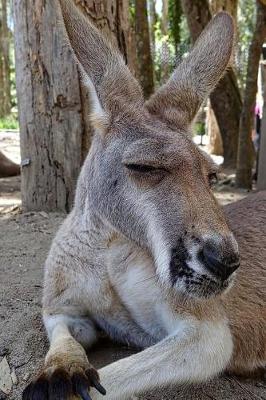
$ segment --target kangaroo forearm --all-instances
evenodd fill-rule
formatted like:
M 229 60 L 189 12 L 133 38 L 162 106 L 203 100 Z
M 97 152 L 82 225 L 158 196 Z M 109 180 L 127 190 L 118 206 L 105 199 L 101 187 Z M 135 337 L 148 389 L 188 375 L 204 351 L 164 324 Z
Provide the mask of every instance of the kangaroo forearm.
M 229 330 L 225 324 L 217 324 L 216 327 L 207 322 L 192 334 L 180 339 L 178 335 L 167 338 L 161 342 L 135 355 L 118 361 L 100 369 L 99 373 L 101 382 L 106 389 L 108 400 L 117 400 L 130 398 L 130 396 L 139 394 L 156 387 L 168 385 L 173 383 L 178 384 L 202 382 L 219 373 L 225 369 L 231 357 L 233 345 L 231 335 Z M 101 398 L 92 388 L 92 399 L 97 400 Z

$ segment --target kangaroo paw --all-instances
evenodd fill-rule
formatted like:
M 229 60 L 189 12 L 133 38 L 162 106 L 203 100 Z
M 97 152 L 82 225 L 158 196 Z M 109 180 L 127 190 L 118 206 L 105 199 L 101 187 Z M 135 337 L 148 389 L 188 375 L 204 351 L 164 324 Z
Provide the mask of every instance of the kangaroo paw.
M 106 391 L 100 383 L 98 373 L 94 368 L 90 367 L 86 369 L 76 365 L 72 365 L 67 368 L 60 367 L 51 369 L 50 367 L 43 371 L 36 380 L 32 381 L 25 389 L 23 393 L 22 400 L 72 400 L 77 399 L 92 400 L 88 390 L 93 386 L 100 394 L 105 395 Z

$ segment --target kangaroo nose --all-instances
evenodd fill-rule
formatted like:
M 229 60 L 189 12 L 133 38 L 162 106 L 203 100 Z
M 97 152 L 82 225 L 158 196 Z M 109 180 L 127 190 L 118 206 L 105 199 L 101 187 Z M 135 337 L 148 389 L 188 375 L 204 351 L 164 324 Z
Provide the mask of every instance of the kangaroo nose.
M 208 271 L 217 277 L 224 281 L 224 280 L 228 279 L 231 274 L 238 268 L 240 264 L 239 255 L 227 242 L 227 247 L 224 242 L 222 248 L 216 243 L 207 242 L 203 247 L 202 253 L 203 257 L 203 262 Z

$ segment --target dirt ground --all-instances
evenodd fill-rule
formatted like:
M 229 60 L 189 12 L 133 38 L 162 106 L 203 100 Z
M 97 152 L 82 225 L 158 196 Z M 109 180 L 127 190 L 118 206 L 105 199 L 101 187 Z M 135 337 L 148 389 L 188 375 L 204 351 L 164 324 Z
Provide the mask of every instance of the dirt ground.
M 21 213 L 20 206 L 19 177 L 5 179 L 0 179 L 0 319 L 0 363 L 5 356 L 12 371 L 13 369 L 17 378 L 17 383 L 13 385 L 12 392 L 7 395 L 0 391 L 0 400 L 19 400 L 23 389 L 40 367 L 48 348 L 48 344 L 41 319 L 41 304 L 43 265 L 53 237 L 65 215 L 60 214 L 39 212 Z M 241 380 L 234 377 L 223 376 L 203 385 L 179 388 L 175 387 L 160 389 L 142 396 L 140 400 L 168 400 L 172 399 L 219 400 L 244 400 L 255 399 L 266 400 L 266 382 L 261 380 Z M 132 353 L 134 350 L 111 343 L 103 338 L 92 350 L 89 357 L 97 368 Z M 223 204 L 244 197 L 247 193 L 234 190 L 228 183 L 228 177 L 224 177 L 225 183 L 216 188 L 217 195 Z

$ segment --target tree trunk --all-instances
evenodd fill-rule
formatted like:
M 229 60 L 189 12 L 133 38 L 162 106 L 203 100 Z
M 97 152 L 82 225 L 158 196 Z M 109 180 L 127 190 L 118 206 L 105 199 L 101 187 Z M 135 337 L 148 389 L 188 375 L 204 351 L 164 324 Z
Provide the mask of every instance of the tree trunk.
M 214 111 L 221 134 L 223 142 L 224 156 L 224 160 L 223 167 L 226 168 L 235 169 L 236 165 L 238 142 L 239 122 L 242 106 L 242 102 L 235 74 L 233 70 L 229 68 L 226 74 L 221 80 L 210 96 L 211 104 Z
M 11 95 L 10 72 L 10 61 L 9 57 L 10 41 L 10 32 L 8 28 L 7 19 L 7 0 L 1 0 L 0 3 L 0 101 L 0 117 L 3 117 L 11 113 Z
M 155 0 L 148 0 L 149 2 L 149 20 L 150 36 L 150 40 L 152 51 L 152 58 L 154 61 L 155 51 L 155 25 L 157 22 L 157 16 L 155 4 Z
M 223 156 L 223 145 L 221 136 L 220 132 L 214 112 L 210 104 L 210 102 L 208 102 L 207 121 L 207 128 L 209 139 L 208 151 L 212 154 L 219 156 Z
M 213 15 L 220 11 L 226 11 L 232 16 L 236 23 L 237 14 L 238 0 L 210 0 L 210 8 L 211 12 Z
M 170 74 L 170 52 L 168 42 L 168 11 L 169 7 L 168 0 L 163 0 L 162 3 L 162 14 L 161 27 L 161 31 L 163 38 L 161 54 L 161 83 L 165 83 L 168 79 Z
M 210 96 L 211 104 L 214 111 L 221 134 L 223 142 L 224 154 L 224 167 L 235 168 L 236 166 L 237 152 L 238 142 L 239 122 L 242 105 L 240 93 L 235 74 L 232 68 L 230 67 Z M 211 14 L 209 8 L 208 0 L 182 0 L 183 10 L 186 16 L 193 43 L 211 19 Z
M 211 106 L 210 101 L 209 104 L 207 116 L 208 131 L 209 139 L 209 144 L 208 149 L 210 153 L 216 155 L 223 156 L 223 144 L 221 135 L 217 121 L 213 110 Z M 233 17 L 236 22 L 237 1 L 225 0 L 210 0 L 209 2 L 211 14 L 214 15 L 218 12 L 224 10 L 228 11 Z M 234 3 L 234 8 L 232 3 Z
M 259 143 L 258 165 L 257 168 L 258 172 L 257 187 L 258 190 L 266 190 L 266 61 L 264 60 L 260 62 L 261 74 L 261 92 L 263 96 L 263 105 L 261 127 Z
M 147 12 L 147 0 L 135 0 L 135 23 L 136 45 L 137 50 L 138 62 L 140 74 L 139 78 L 144 94 L 145 98 L 147 98 L 153 93 L 154 89 L 154 79 L 153 64 L 151 54 L 148 19 Z
M 173 40 L 175 51 L 176 60 L 177 62 L 181 55 L 180 52 L 180 48 L 181 32 L 181 28 L 180 24 L 181 24 L 182 13 L 181 0 L 169 0 L 168 12 L 169 28 L 170 34 Z
M 244 98 L 242 111 L 240 121 L 239 143 L 237 164 L 236 185 L 239 187 L 250 189 L 252 186 L 252 169 L 254 158 L 254 152 L 251 134 L 254 120 L 254 113 L 257 89 L 257 82 L 259 63 L 262 50 L 262 46 L 266 38 L 266 6 L 262 4 L 259 0 L 257 0 L 257 15 L 255 28 L 249 50 L 247 73 L 246 85 L 244 93 Z
M 62 34 L 57 27 L 56 14 L 53 0 L 35 0 L 29 1 L 14 0 L 15 49 L 16 53 L 16 78 L 21 139 L 22 173 L 22 203 L 24 210 L 39 210 L 44 209 L 50 211 L 60 210 L 69 211 L 73 202 L 75 186 L 82 162 L 90 146 L 91 130 L 87 118 L 89 114 L 88 109 L 87 93 L 81 85 L 77 66 L 74 60 L 73 55 Z M 128 48 L 128 37 L 127 0 L 106 0 L 101 3 L 96 0 L 84 0 L 79 2 L 85 14 L 94 20 L 109 35 L 122 51 L 127 61 L 130 62 L 130 52 Z

